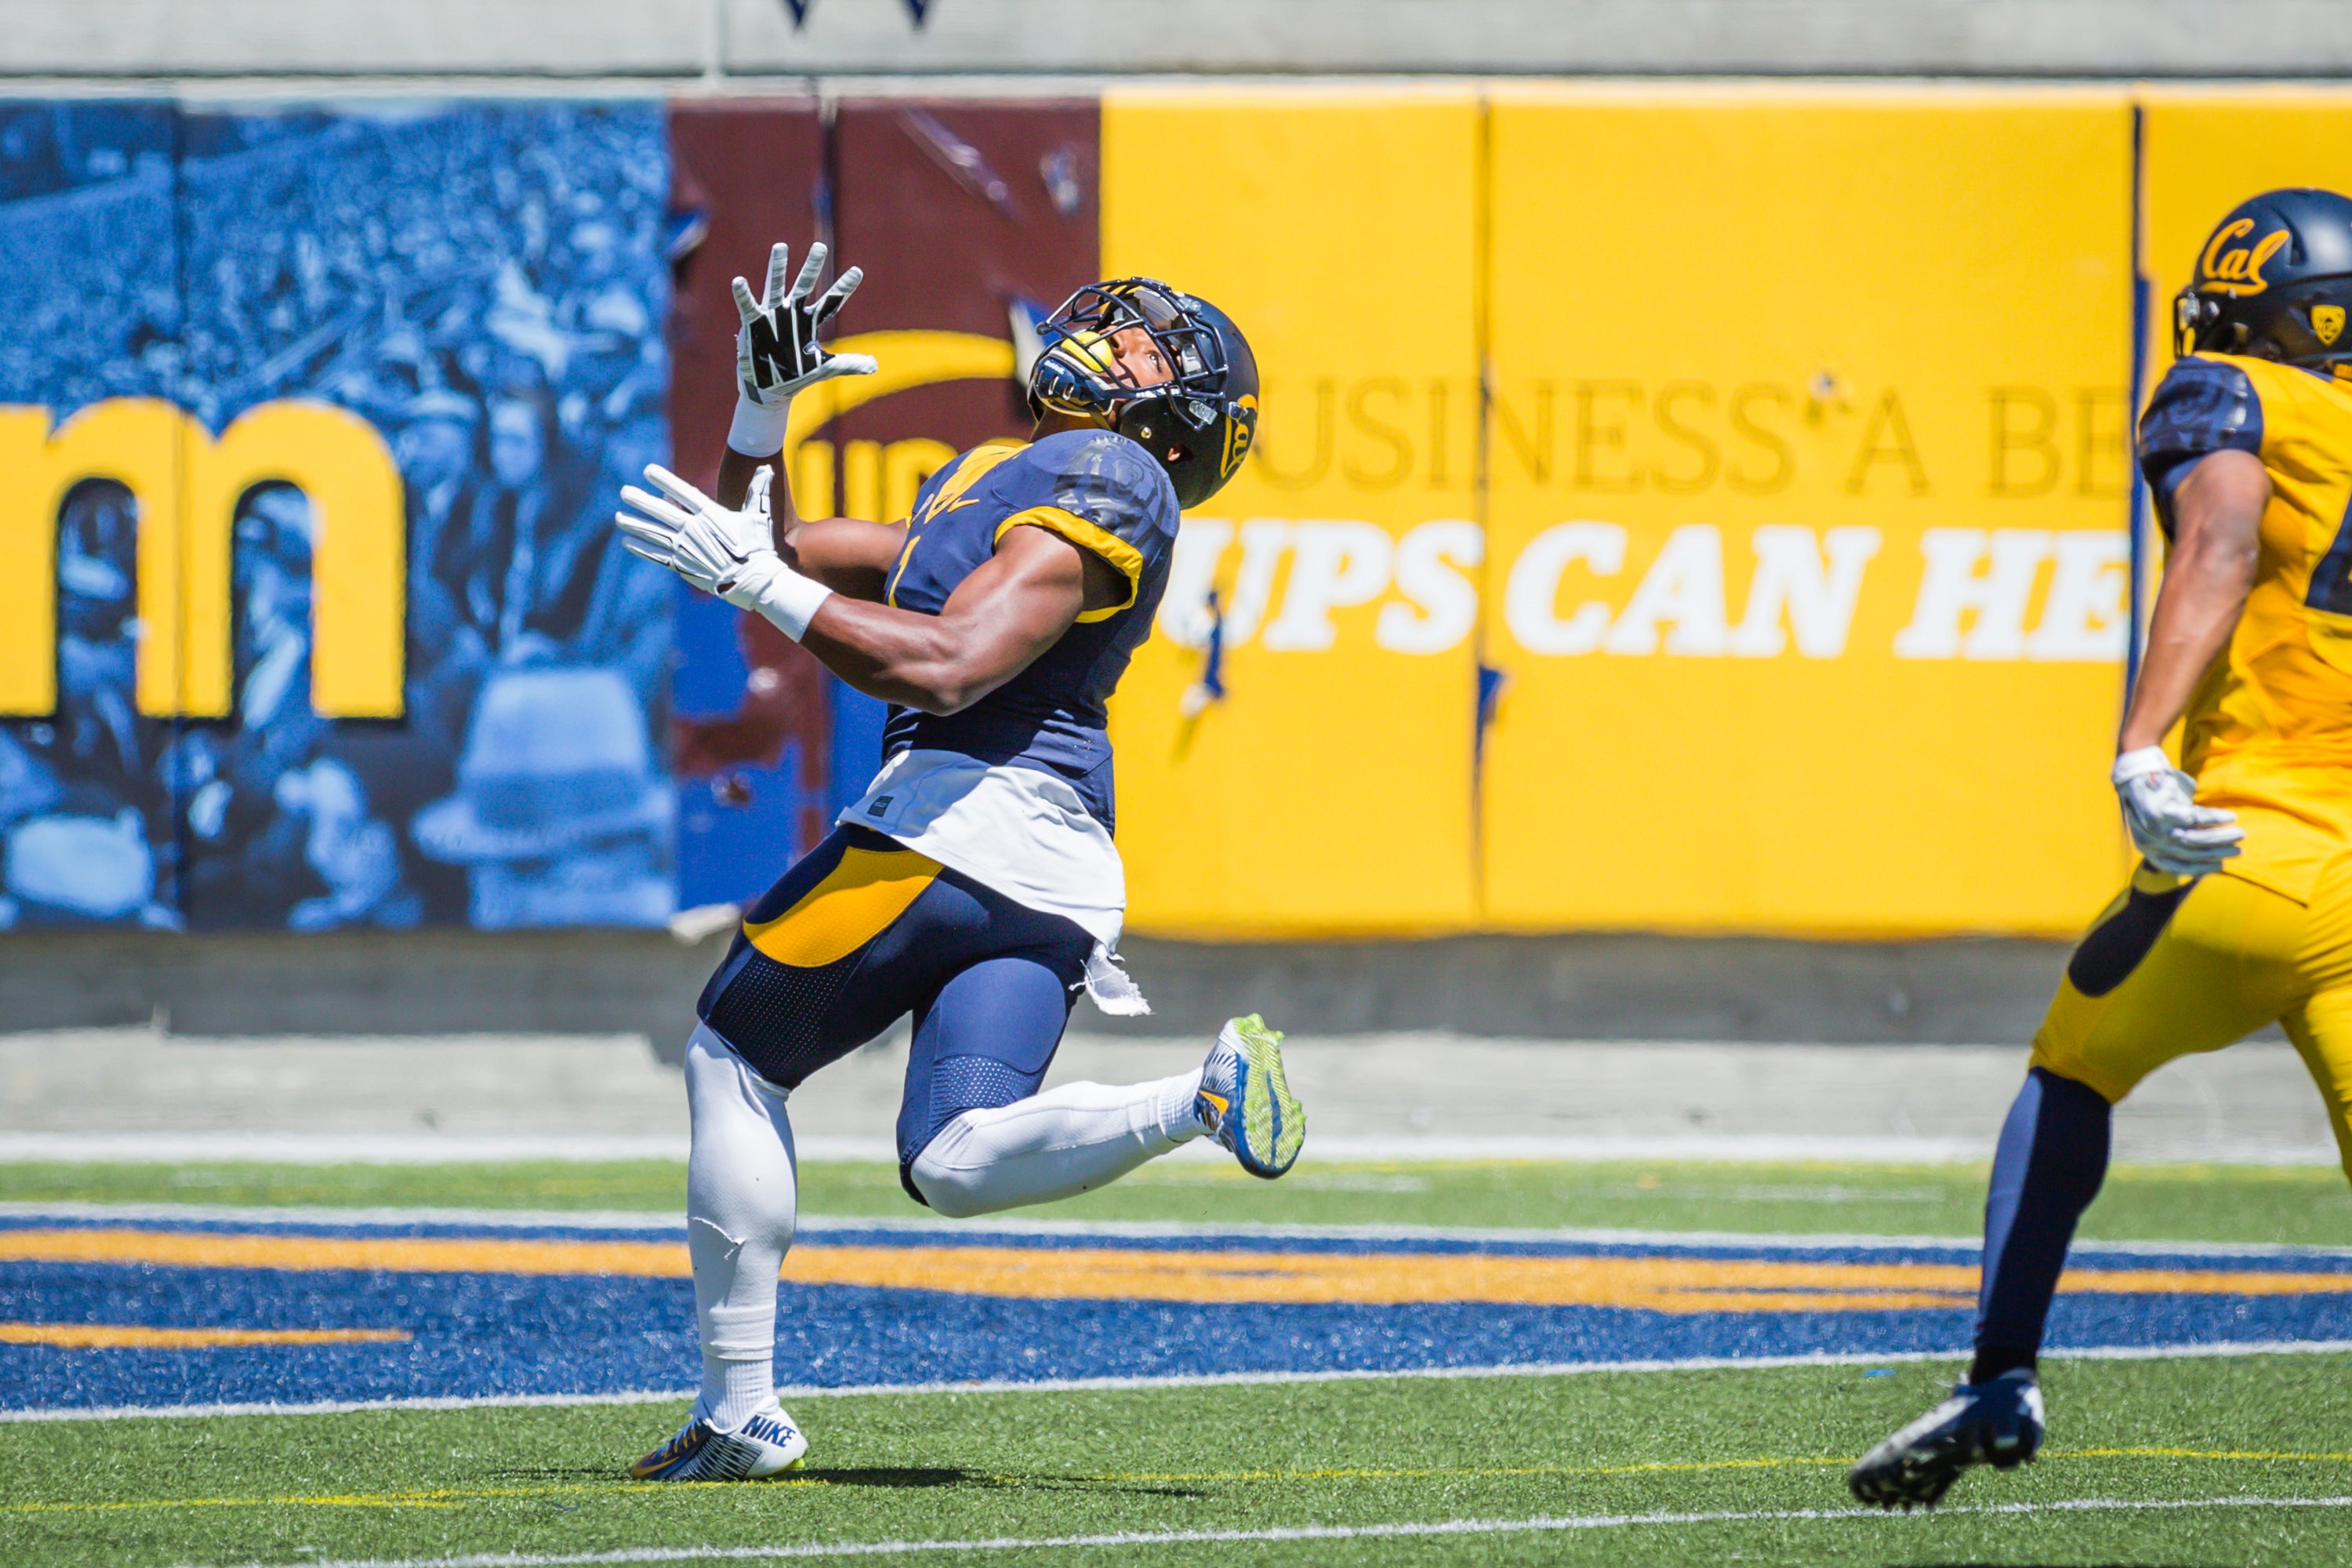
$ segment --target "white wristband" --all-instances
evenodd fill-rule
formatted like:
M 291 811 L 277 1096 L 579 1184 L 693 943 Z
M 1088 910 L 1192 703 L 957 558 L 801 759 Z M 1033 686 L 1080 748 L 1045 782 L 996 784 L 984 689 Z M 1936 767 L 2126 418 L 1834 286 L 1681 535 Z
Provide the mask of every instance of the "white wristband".
M 758 403 L 741 394 L 740 389 L 727 442 L 730 450 L 750 458 L 771 458 L 780 453 L 784 443 L 791 401 L 786 397 L 772 407 Z
M 814 615 L 834 591 L 784 564 L 779 557 L 765 553 L 747 564 L 734 584 L 722 592 L 722 597 L 732 605 L 759 613 L 795 643 L 802 641 Z

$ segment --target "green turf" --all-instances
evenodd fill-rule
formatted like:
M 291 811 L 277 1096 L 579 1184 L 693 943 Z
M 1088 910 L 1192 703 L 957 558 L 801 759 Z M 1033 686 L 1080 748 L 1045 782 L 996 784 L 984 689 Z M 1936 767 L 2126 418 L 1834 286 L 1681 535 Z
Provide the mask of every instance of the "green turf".
M 1845 1509 L 1841 1469 L 1855 1452 L 1931 1402 L 1958 1365 L 1904 1364 L 1885 1370 L 1819 1368 L 1465 1380 L 1414 1379 L 1144 1391 L 822 1397 L 794 1402 L 816 1443 L 809 1470 L 785 1484 L 661 1489 L 621 1480 L 625 1461 L 667 1436 L 679 1411 L 658 1405 L 0 1425 L 0 1563 L 268 1563 L 893 1541 L 946 1541 L 1598 1515 Z M 1969 1168 L 1654 1164 L 1305 1165 L 1282 1183 L 1262 1184 L 1206 1163 L 1166 1163 L 1050 1215 L 1965 1234 L 1974 1227 L 1983 1174 Z M 2314 1563 L 2352 1561 L 2352 1510 L 2269 1506 L 2234 1508 L 1632 1524 L 1574 1531 L 923 1554 L 916 1561 L 1228 1563 Z M 1953 1503 L 2336 1497 L 2352 1454 L 2352 1357 L 2320 1355 L 2051 1364 L 2046 1374 L 2057 1434 L 2045 1461 L 2021 1475 L 1969 1477 Z M 681 1168 L 644 1164 L 346 1167 L 0 1164 L 0 1199 L 676 1209 Z M 2084 1227 L 2104 1236 L 2352 1242 L 2352 1203 L 2328 1170 L 2121 1169 Z M 827 1214 L 914 1214 L 887 1166 L 814 1163 L 803 1168 L 804 1206 Z
M 1967 1166 L 1874 1167 L 1820 1164 L 1472 1163 L 1391 1164 L 1316 1163 L 1310 1157 L 1282 1181 L 1259 1182 L 1225 1164 L 1162 1161 L 1097 1194 L 1030 1212 L 1066 1218 L 1714 1229 L 1759 1232 L 1970 1236 L 1980 1225 L 1984 1172 Z M 674 1213 L 683 1205 L 683 1165 L 643 1163 L 308 1166 L 0 1163 L 0 1202 L 52 1200 L 636 1209 Z M 2340 1172 L 2326 1167 L 2117 1167 L 2082 1226 L 2084 1237 L 2352 1244 L 2352 1196 Z M 918 1215 L 888 1164 L 810 1162 L 802 1165 L 803 1212 L 835 1215 Z
M 661 1405 L 0 1425 L 0 1552 L 11 1565 L 233 1563 L 919 1540 L 1034 1539 L 1082 1534 L 1721 1510 L 1845 1510 L 1843 1463 L 1937 1396 L 1942 1366 L 1904 1365 L 1878 1377 L 1853 1368 L 1336 1383 L 1139 1391 L 831 1397 L 795 1402 L 814 1442 L 808 1470 L 786 1484 L 650 1488 L 618 1479 L 625 1461 L 664 1436 L 678 1411 Z M 1324 1563 L 2326 1563 L 2352 1560 L 2352 1510 L 2268 1507 L 2164 1512 L 1987 1513 L 1644 1525 L 1538 1534 L 926 1555 L 920 1561 Z M 1965 1477 L 1951 1503 L 2337 1496 L 2352 1450 L 2352 1358 L 2333 1355 L 2052 1364 L 2046 1373 L 2056 1433 L 2043 1460 L 2024 1472 Z

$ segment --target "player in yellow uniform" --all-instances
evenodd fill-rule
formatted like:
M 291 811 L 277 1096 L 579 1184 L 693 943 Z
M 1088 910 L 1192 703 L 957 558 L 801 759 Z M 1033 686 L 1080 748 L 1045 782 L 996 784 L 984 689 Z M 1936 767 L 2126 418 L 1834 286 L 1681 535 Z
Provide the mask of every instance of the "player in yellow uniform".
M 2142 417 L 2139 455 L 2170 549 L 2112 776 L 2143 864 L 2081 942 L 2034 1042 L 2029 1078 L 2003 1128 L 1992 1169 L 1973 1366 L 1952 1397 L 1863 1457 L 1849 1479 L 1858 1499 L 1891 1507 L 1932 1504 L 1970 1464 L 2011 1468 L 2032 1458 L 2045 1430 L 2034 1362 L 2074 1223 L 2098 1190 L 2107 1161 L 2110 1109 L 2151 1071 L 2181 1054 L 2216 1049 L 2280 1021 L 2319 1084 L 2350 1173 L 2352 1166 L 2352 199 L 2308 189 L 2269 192 L 2236 207 L 2209 238 L 2176 308 L 2179 356 Z M 2178 768 L 2161 747 L 2176 722 L 2184 724 Z

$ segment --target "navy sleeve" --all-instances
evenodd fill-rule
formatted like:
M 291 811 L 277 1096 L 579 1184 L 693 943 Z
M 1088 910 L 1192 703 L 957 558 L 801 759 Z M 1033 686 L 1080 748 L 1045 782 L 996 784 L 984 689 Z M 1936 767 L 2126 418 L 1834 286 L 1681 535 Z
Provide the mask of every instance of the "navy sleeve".
M 1037 458 L 1051 469 L 1051 503 L 1150 555 L 1163 548 L 1174 537 L 1179 513 L 1171 481 L 1146 450 L 1130 439 L 1108 431 L 1066 432 L 1036 444 Z
M 2231 448 L 2259 455 L 2264 433 L 2261 400 L 2249 376 L 2238 367 L 2210 359 L 2189 356 L 2177 362 L 2159 385 L 2140 425 L 2139 462 L 2168 534 L 2171 496 L 2197 460 L 2217 450 Z

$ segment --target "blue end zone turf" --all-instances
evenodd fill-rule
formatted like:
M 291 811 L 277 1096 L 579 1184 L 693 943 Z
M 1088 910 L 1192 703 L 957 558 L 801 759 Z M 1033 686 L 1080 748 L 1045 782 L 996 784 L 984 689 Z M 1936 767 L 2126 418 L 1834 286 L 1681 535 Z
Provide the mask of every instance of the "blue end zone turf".
M 1964 1351 L 1976 1278 L 1973 1252 L 1909 1246 L 1604 1244 L 1467 1237 L 1380 1238 L 1299 1233 L 1243 1238 L 1173 1233 L 975 1230 L 942 1225 L 870 1229 L 824 1226 L 793 1250 L 782 1292 L 778 1381 L 797 1387 L 1440 1368 Z M 689 1388 L 698 1371 L 684 1247 L 678 1229 L 93 1220 L 82 1215 L 0 1220 L 0 1411 L 609 1394 Z M 2320 1251 L 2152 1253 L 2084 1251 L 2053 1316 L 2052 1344 L 2072 1349 L 2352 1339 L 2352 1258 Z M 374 1340 L 298 1342 L 353 1331 Z

